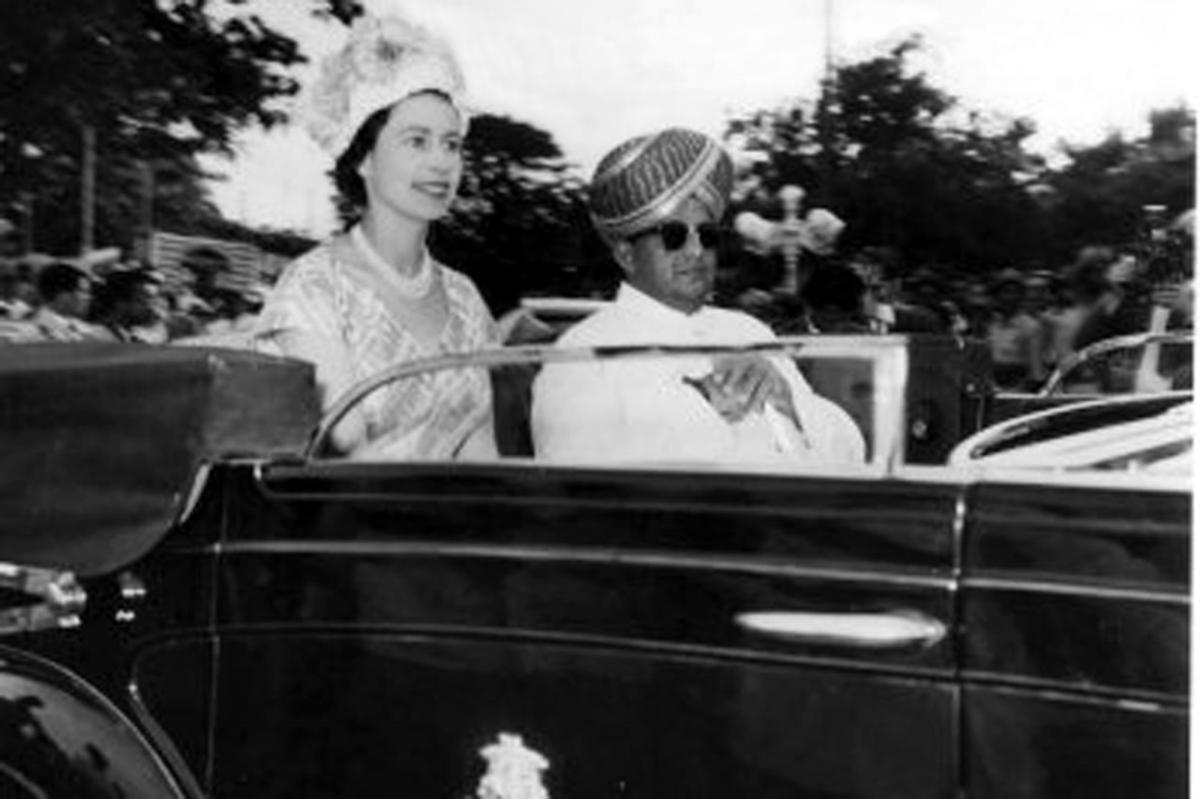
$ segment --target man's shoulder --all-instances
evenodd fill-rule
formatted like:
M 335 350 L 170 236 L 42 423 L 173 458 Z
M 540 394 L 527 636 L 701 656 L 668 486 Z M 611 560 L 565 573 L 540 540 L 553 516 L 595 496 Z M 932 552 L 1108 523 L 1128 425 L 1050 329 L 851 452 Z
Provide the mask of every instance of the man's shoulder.
M 721 334 L 756 340 L 771 340 L 777 337 L 774 332 L 765 322 L 750 314 L 740 310 L 714 306 L 705 306 L 702 311 L 706 317 L 705 321 L 711 323 Z
M 556 341 L 557 347 L 578 347 L 621 343 L 621 339 L 627 336 L 628 326 L 622 323 L 623 310 L 615 305 L 608 305 L 593 313 L 586 318 L 565 330 Z

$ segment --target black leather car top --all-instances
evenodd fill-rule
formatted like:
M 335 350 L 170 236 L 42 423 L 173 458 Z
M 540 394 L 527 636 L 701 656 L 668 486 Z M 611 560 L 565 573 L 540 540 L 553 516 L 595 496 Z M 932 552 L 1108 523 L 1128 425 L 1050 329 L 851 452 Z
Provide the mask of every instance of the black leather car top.
M 147 552 L 166 532 L 186 499 L 192 478 L 202 460 L 228 454 L 278 455 L 300 453 L 318 419 L 319 405 L 310 364 L 241 351 L 109 343 L 46 344 L 0 346 L 0 562 L 65 568 L 86 575 L 112 570 Z

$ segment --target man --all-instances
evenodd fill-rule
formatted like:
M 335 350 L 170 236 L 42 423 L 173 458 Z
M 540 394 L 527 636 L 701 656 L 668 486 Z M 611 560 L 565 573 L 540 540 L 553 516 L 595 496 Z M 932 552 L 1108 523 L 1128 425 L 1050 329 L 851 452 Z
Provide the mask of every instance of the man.
M 802 288 L 801 293 L 805 309 L 804 324 L 806 333 L 868 334 L 872 332 L 866 310 L 867 286 L 859 274 L 849 267 L 838 263 L 831 263 L 814 270 Z
M 8 220 L 0 216 L 0 319 L 21 320 L 32 314 L 32 307 L 18 294 L 18 282 L 20 262 L 19 257 L 21 251 L 18 229 Z
M 614 359 L 597 363 L 547 364 L 533 387 L 532 432 L 536 455 L 544 459 L 583 462 L 623 461 L 756 462 L 863 462 L 865 445 L 857 428 L 843 409 L 815 395 L 788 358 L 750 354 L 654 359 Z M 594 223 L 626 277 L 613 303 L 564 333 L 556 347 L 631 345 L 745 345 L 773 340 L 771 329 L 747 314 L 706 305 L 714 286 L 720 220 L 728 202 L 733 176 L 731 160 L 715 140 L 694 131 L 675 128 L 625 142 L 601 160 L 590 187 L 589 206 Z
M 104 327 L 113 339 L 118 341 L 140 343 L 163 343 L 166 339 L 165 319 L 166 307 L 161 290 L 162 278 L 152 270 L 143 268 L 111 272 L 97 290 L 93 314 L 94 321 Z
M 71 342 L 104 339 L 103 333 L 85 321 L 92 298 L 91 278 L 87 272 L 71 264 L 63 262 L 53 262 L 44 267 L 37 276 L 37 289 L 42 301 L 40 306 L 29 321 L 38 328 L 41 337 L 46 340 Z
M 1005 390 L 1035 390 L 1044 379 L 1042 328 L 1038 321 L 1024 311 L 1026 284 L 1024 275 L 1017 270 L 1009 268 L 1001 271 L 993 282 L 992 294 L 995 308 L 987 329 L 987 337 L 991 350 L 994 377 L 998 387 Z

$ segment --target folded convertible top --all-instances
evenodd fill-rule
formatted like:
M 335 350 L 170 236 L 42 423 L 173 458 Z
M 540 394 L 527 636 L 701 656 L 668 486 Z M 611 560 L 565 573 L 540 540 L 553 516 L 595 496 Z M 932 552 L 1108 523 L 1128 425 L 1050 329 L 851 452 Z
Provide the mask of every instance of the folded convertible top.
M 203 460 L 233 454 L 275 456 L 300 453 L 318 419 L 319 407 L 311 366 L 303 362 L 229 350 L 100 343 L 48 344 L 0 346 L 0 562 L 58 567 L 89 575 L 116 568 L 147 552 L 169 528 L 185 500 L 196 469 Z

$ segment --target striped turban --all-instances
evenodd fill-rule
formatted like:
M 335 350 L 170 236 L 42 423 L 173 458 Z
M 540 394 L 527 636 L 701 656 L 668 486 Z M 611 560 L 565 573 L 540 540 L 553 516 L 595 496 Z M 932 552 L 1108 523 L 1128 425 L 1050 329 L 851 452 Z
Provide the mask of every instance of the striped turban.
M 601 235 L 610 242 L 628 238 L 653 227 L 670 216 L 690 197 L 695 197 L 719 220 L 727 205 L 733 181 L 733 166 L 730 158 L 718 142 L 702 133 L 682 128 L 671 128 L 661 132 L 632 139 L 618 146 L 600 161 L 589 189 L 589 207 L 594 224 Z

